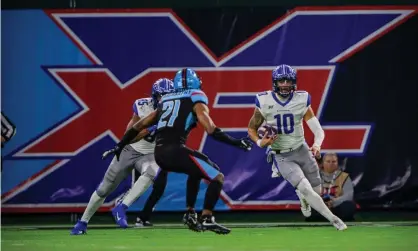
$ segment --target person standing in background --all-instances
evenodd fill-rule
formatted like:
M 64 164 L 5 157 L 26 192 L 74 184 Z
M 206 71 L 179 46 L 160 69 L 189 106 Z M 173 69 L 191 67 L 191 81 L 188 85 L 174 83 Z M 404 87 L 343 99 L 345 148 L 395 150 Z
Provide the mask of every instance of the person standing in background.
M 356 205 L 353 198 L 354 196 L 354 186 L 350 177 L 349 174 L 341 170 L 338 165 L 338 157 L 336 153 L 325 153 L 322 159 L 322 167 L 320 172 L 322 185 L 322 190 L 321 195 L 324 201 L 334 214 L 343 220 L 346 221 L 354 220 Z M 322 217 L 315 210 L 311 216 L 306 219 L 309 221 L 313 221 L 318 220 Z

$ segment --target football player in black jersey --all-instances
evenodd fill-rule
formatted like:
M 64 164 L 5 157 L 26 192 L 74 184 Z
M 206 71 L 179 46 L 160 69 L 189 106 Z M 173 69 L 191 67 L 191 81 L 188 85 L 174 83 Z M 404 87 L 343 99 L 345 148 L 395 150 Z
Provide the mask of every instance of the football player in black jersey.
M 175 92 L 164 96 L 160 101 L 158 109 L 146 117 L 137 122 L 131 129 L 126 132 L 122 139 L 113 149 L 107 151 L 102 155 L 105 157 L 114 153 L 118 159 L 124 146 L 137 136 L 140 131 L 157 123 L 155 157 L 158 166 L 165 171 L 183 173 L 188 174 L 187 189 L 187 203 L 188 211 L 183 219 L 190 229 L 196 231 L 202 231 L 209 230 L 219 234 L 228 234 L 231 230 L 215 222 L 212 212 L 219 198 L 223 186 L 224 178 L 218 166 L 202 153 L 189 148 L 184 144 L 190 132 L 199 122 L 210 136 L 217 140 L 245 150 L 251 150 L 252 142 L 247 138 L 237 139 L 230 136 L 216 126 L 209 115 L 208 100 L 201 88 L 202 83 L 196 72 L 191 69 L 182 69 L 175 74 L 174 83 Z M 199 188 L 201 178 L 210 181 L 206 192 L 202 214 L 199 220 L 194 210 L 194 206 Z

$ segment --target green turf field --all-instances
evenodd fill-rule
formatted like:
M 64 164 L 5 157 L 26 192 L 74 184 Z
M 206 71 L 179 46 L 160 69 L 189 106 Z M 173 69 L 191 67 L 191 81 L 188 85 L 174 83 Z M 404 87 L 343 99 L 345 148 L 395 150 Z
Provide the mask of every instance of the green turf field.
M 46 226 L 42 229 L 34 229 L 18 227 L 12 227 L 2 228 L 2 251 L 100 251 L 113 250 L 164 251 L 176 250 L 181 251 L 189 251 L 193 250 L 200 251 L 244 251 L 248 250 L 261 251 L 340 251 L 377 251 L 417 250 L 418 244 L 418 226 L 411 224 L 382 223 L 380 224 L 365 223 L 349 226 L 348 230 L 340 232 L 331 227 L 321 223 L 315 227 L 305 224 L 260 224 L 248 225 L 249 229 L 245 224 L 233 225 L 231 234 L 222 237 L 211 232 L 198 233 L 192 232 L 178 225 L 160 225 L 152 229 L 121 229 L 97 227 L 90 228 L 87 235 L 79 236 L 69 236 L 70 225 L 55 229 Z

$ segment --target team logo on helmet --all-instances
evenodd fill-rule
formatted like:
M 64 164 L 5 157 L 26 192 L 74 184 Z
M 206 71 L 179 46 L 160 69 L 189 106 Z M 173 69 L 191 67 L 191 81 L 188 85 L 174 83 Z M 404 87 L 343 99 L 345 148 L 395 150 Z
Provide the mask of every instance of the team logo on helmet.
M 155 107 L 158 102 L 158 98 L 164 95 L 172 92 L 175 90 L 173 82 L 169 79 L 165 78 L 160 78 L 162 79 L 159 79 L 153 84 L 152 89 L 152 97 L 154 101 Z

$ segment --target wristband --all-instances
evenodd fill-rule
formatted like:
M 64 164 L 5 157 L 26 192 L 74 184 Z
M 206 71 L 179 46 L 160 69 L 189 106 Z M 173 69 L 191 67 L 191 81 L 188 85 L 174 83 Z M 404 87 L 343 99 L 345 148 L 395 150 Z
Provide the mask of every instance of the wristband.
M 262 141 L 260 138 L 259 141 L 258 139 L 256 143 L 257 145 L 258 146 L 261 148 L 262 148 L 261 145 L 261 141 Z

